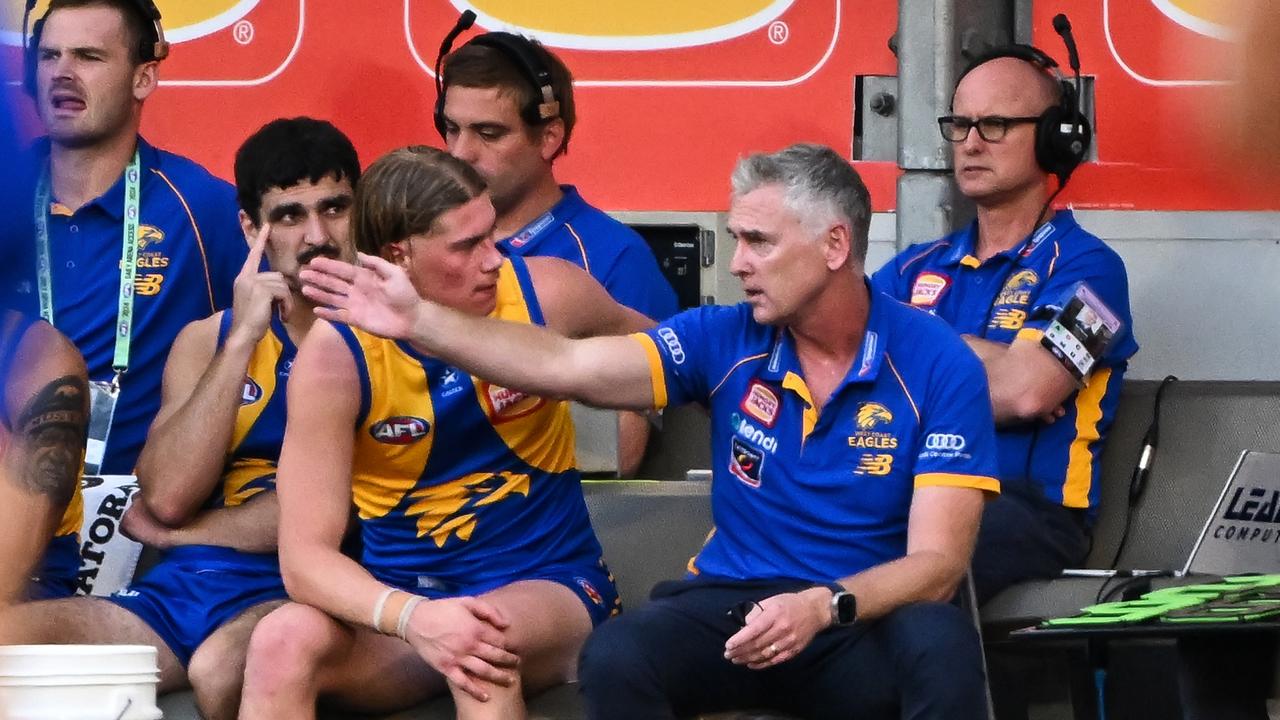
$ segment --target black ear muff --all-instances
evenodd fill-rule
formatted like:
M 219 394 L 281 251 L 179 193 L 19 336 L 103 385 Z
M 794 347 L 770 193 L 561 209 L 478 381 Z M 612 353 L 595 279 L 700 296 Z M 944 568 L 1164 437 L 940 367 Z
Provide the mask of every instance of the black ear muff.
M 1078 110 L 1075 88 L 1064 81 L 1061 103 L 1045 110 L 1036 126 L 1036 156 L 1038 164 L 1046 171 L 1056 176 L 1060 185 L 1065 184 L 1072 173 L 1084 160 L 1088 153 L 1092 138 L 1092 130 L 1086 118 Z

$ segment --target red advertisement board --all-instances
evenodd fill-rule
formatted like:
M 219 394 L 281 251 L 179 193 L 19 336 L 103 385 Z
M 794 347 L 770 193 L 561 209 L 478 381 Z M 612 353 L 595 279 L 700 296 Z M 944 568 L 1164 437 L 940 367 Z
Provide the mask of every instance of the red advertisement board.
M 897 23 L 897 0 L 721 0 L 699 3 L 676 0 L 606 3 L 591 0 L 361 0 L 157 0 L 175 51 L 162 67 L 163 87 L 149 101 L 143 130 L 153 142 L 193 157 L 228 178 L 234 150 L 246 135 L 271 118 L 304 114 L 331 119 L 354 138 L 366 162 L 389 149 L 411 143 L 440 144 L 431 124 L 434 65 L 439 42 L 464 8 L 480 14 L 475 30 L 510 29 L 539 37 L 561 54 L 575 74 L 580 119 L 570 151 L 560 162 L 560 177 L 578 184 L 593 202 L 613 210 L 720 210 L 726 206 L 727 176 L 737 156 L 801 141 L 821 142 L 851 152 L 855 75 L 894 75 L 897 61 L 887 47 Z M 1086 74 L 1097 76 L 1099 162 L 1082 167 L 1064 198 L 1078 206 L 1147 209 L 1280 209 L 1280 193 L 1226 174 L 1206 176 L 1215 156 L 1199 118 L 1220 99 L 1234 56 L 1222 8 L 1233 4 L 1206 0 L 1065 0 L 1035 3 L 1035 41 L 1065 64 L 1065 53 L 1049 22 L 1055 12 L 1071 13 Z M 892 209 L 897 168 L 887 163 L 859 163 L 878 210 Z M 16 45 L 20 19 L 11 7 L 6 18 L 8 44 Z

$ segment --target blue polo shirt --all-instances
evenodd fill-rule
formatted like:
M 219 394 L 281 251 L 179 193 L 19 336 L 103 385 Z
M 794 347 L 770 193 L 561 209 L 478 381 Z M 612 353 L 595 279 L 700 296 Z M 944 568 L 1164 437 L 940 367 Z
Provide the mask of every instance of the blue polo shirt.
M 499 242 L 498 247 L 505 255 L 557 257 L 572 262 L 590 273 L 617 302 L 656 320 L 671 317 L 678 309 L 678 302 L 674 291 L 662 273 L 652 252 L 643 238 L 634 230 L 587 203 L 573 186 L 562 185 L 563 197 L 556 205 L 517 233 Z
M 934 242 L 916 245 L 899 254 L 872 277 L 875 288 L 945 319 L 958 332 L 1007 344 L 1020 337 L 1038 342 L 1053 315 L 1045 306 L 1061 307 L 1081 281 L 1087 285 L 1125 324 L 1082 388 L 1064 401 L 1065 416 L 1050 424 L 1035 422 L 1002 427 L 996 432 L 1000 458 L 1000 478 L 1006 489 L 1016 487 L 1042 495 L 1069 508 L 1087 508 L 1092 518 L 1100 498 L 1099 477 L 1104 440 L 1114 420 L 1127 361 L 1138 349 L 1132 329 L 1126 270 L 1120 257 L 1098 238 L 1081 228 L 1070 211 L 1063 210 L 1014 248 L 981 262 L 976 257 L 977 225 L 973 224 Z
M 233 284 L 248 252 L 238 221 L 238 208 L 233 187 L 186 158 L 157 149 L 139 138 L 139 154 L 142 171 L 134 322 L 129 370 L 123 380 L 101 472 L 108 474 L 131 474 L 159 404 L 163 369 L 171 343 L 186 324 L 231 305 Z M 91 380 L 111 380 L 118 297 L 125 184 L 123 176 L 101 196 L 72 213 L 53 198 L 48 218 L 55 326 L 75 344 L 85 358 Z M 34 316 L 40 314 L 30 201 L 18 218 L 25 226 L 23 258 L 11 288 L 16 308 Z M 33 148 L 40 167 L 47 167 L 49 144 L 43 139 Z
M 908 515 L 915 487 L 956 486 L 998 492 L 992 418 L 983 367 L 971 350 L 941 321 L 874 293 L 860 355 L 820 412 L 815 410 L 789 331 L 756 323 L 747 304 L 690 309 L 635 337 L 643 344 L 649 357 L 656 407 L 695 401 L 709 407 L 711 418 L 713 531 L 704 548 L 690 561 L 689 572 L 738 579 L 784 578 L 826 583 L 906 555 Z

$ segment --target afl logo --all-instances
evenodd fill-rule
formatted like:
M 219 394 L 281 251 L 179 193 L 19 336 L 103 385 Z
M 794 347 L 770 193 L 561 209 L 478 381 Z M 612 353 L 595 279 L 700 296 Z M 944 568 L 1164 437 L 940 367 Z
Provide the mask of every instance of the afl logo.
M 934 433 L 927 436 L 925 442 L 925 448 L 929 450 L 954 451 L 961 451 L 965 449 L 967 442 L 963 436 L 955 434 Z
M 263 395 L 263 389 L 251 378 L 246 376 L 243 384 L 241 402 L 242 406 L 250 405 L 261 399 Z
M 427 436 L 430 431 L 430 425 L 426 420 L 411 416 L 394 416 L 376 423 L 370 427 L 369 432 L 373 439 L 380 443 L 394 445 L 406 445 L 411 444 Z

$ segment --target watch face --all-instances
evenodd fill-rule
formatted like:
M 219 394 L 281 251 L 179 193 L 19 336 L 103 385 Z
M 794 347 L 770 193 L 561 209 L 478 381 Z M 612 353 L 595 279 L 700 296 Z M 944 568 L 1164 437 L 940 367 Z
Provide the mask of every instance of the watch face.
M 845 625 L 852 624 L 856 619 L 856 599 L 854 595 L 845 591 L 834 597 L 833 602 L 835 609 L 835 619 L 838 624 Z

